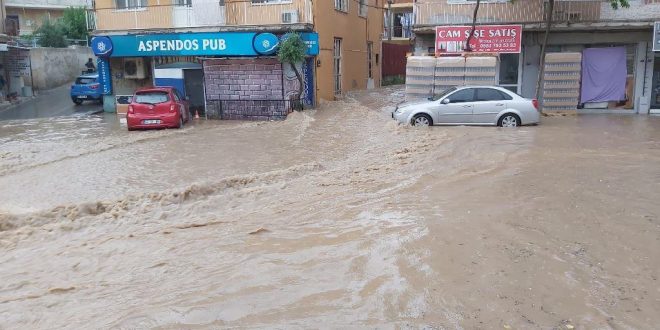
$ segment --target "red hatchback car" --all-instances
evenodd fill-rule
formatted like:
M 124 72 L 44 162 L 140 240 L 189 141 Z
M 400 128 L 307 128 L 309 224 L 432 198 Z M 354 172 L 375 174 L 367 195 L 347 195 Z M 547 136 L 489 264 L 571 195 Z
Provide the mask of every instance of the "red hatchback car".
M 147 88 L 138 90 L 133 97 L 126 114 L 128 130 L 156 128 L 182 128 L 185 122 L 190 120 L 189 106 L 188 101 L 184 99 L 176 89 L 172 87 L 156 87 L 154 88 Z

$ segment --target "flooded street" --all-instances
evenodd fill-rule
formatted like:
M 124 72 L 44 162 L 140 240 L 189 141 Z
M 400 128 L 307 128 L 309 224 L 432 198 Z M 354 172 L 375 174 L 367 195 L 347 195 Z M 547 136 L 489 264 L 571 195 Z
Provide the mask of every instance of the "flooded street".
M 660 118 L 641 116 L 544 117 L 541 126 L 510 129 L 483 127 L 434 127 L 427 129 L 398 126 L 388 117 L 392 102 L 404 96 L 400 88 L 357 93 L 343 101 L 323 104 L 316 110 L 294 113 L 284 122 L 200 121 L 181 129 L 129 133 L 110 115 L 73 116 L 44 119 L 0 121 L 0 329 L 199 328 L 310 328 L 553 329 L 651 329 L 660 324 L 660 166 Z

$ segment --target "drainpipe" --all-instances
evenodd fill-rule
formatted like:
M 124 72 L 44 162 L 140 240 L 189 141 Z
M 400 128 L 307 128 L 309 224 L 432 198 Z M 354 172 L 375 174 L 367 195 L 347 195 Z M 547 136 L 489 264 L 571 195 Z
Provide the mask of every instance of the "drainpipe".
M 388 27 L 389 25 L 388 32 L 388 41 L 391 41 L 392 39 L 393 19 L 392 15 L 392 11 L 391 7 L 393 2 L 393 0 L 388 0 Z
M 0 33 L 4 34 L 5 32 L 5 27 L 6 23 L 5 21 L 6 17 L 5 4 L 5 0 L 0 0 L 0 16 L 1 20 Z

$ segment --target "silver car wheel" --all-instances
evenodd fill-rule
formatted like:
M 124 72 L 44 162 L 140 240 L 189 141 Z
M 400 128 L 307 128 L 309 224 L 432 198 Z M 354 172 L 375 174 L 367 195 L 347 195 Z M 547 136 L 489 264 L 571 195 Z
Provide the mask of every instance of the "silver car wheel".
M 422 127 L 426 126 L 430 126 L 430 124 L 429 119 L 425 116 L 419 116 L 414 119 L 414 126 L 422 126 Z
M 518 122 L 517 118 L 511 115 L 507 115 L 502 119 L 501 124 L 502 127 L 516 127 L 518 126 Z

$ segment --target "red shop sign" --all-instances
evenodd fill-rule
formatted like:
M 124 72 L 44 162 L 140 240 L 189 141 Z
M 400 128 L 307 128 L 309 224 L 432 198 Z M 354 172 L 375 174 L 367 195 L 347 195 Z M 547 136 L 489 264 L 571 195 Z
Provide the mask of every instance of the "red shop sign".
M 471 40 L 470 44 L 473 52 L 490 53 L 521 53 L 522 25 L 479 25 L 475 27 L 474 36 Z M 438 26 L 436 29 L 436 49 L 435 51 L 436 55 L 451 53 L 459 53 L 464 52 L 466 42 L 471 30 L 471 26 Z

